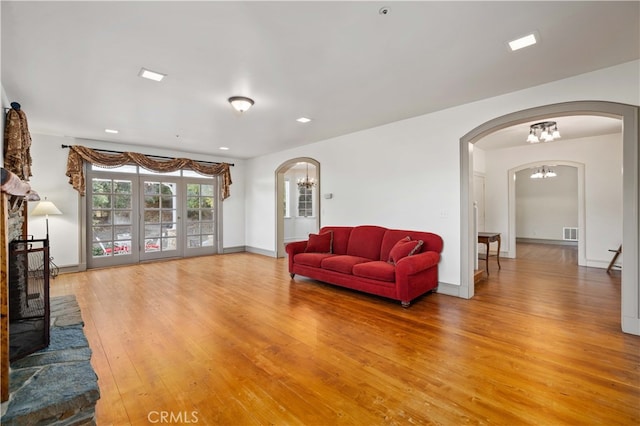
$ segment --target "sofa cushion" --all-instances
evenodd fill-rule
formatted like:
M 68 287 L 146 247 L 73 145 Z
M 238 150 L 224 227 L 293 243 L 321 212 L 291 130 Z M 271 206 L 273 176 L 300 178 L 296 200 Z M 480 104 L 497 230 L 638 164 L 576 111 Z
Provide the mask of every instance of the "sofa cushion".
M 320 229 L 319 233 L 332 232 L 333 236 L 332 247 L 332 253 L 342 255 L 347 254 L 347 246 L 351 232 L 354 227 L 338 226 L 327 226 Z
M 372 260 L 365 258 L 356 256 L 344 255 L 333 255 L 335 256 L 328 257 L 322 260 L 321 267 L 328 270 L 339 272 L 347 274 L 352 274 L 352 270 L 354 266 L 361 263 L 369 262 Z
M 333 233 L 330 231 L 324 233 L 318 234 L 309 234 L 309 237 L 306 249 L 305 250 L 306 253 L 332 253 L 332 249 Z
M 323 260 L 329 257 L 335 256 L 333 254 L 325 253 L 299 253 L 294 256 L 294 262 L 298 264 L 318 268 L 320 268 Z
M 395 266 L 387 262 L 381 261 L 373 261 L 354 265 L 352 270 L 354 276 L 390 282 L 395 282 Z
M 388 262 L 395 265 L 399 260 L 405 257 L 410 256 L 414 254 L 419 252 L 423 244 L 423 240 L 413 240 L 408 236 L 407 236 L 396 243 L 390 251 L 389 256 Z
M 347 250 L 348 255 L 366 258 L 370 260 L 387 260 L 380 258 L 382 240 L 387 229 L 379 226 L 366 225 L 354 227 L 349 238 Z
M 434 251 L 438 253 L 442 252 L 443 246 L 443 241 L 440 236 L 432 233 L 408 230 L 401 230 L 389 229 L 385 234 L 381 246 L 380 260 L 387 261 L 391 250 L 398 241 L 408 236 L 413 240 L 422 240 L 424 243 L 418 252 L 414 253 L 415 254 L 421 253 L 429 251 Z

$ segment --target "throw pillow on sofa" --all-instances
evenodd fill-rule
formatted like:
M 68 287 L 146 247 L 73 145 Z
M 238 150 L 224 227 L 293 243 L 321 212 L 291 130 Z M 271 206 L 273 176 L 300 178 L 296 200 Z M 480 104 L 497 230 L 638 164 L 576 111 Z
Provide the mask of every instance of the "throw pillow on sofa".
M 325 233 L 319 234 L 309 234 L 309 237 L 306 249 L 305 250 L 306 253 L 332 253 L 333 232 L 330 231 Z
M 419 251 L 424 242 L 421 240 L 413 240 L 408 236 L 396 242 L 389 254 L 389 258 L 388 263 L 395 264 L 401 259 L 405 257 L 413 255 Z

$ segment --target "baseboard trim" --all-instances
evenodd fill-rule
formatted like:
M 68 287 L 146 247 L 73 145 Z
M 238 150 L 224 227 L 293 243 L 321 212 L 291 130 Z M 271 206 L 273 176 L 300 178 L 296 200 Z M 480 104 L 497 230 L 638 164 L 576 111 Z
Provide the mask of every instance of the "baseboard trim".
M 223 254 L 238 253 L 247 251 L 245 246 L 236 246 L 232 247 L 227 247 L 223 248 L 222 253 Z
M 276 258 L 277 256 L 275 251 L 262 249 L 248 246 L 245 246 L 245 251 L 248 252 L 258 254 Z
M 522 243 L 545 244 L 560 245 L 567 246 L 578 246 L 578 242 L 576 241 L 557 240 L 549 239 L 524 238 L 523 238 L 516 237 L 516 243 Z
M 458 285 L 451 284 L 447 283 L 439 282 L 436 292 L 439 293 L 451 296 L 460 297 L 460 286 Z

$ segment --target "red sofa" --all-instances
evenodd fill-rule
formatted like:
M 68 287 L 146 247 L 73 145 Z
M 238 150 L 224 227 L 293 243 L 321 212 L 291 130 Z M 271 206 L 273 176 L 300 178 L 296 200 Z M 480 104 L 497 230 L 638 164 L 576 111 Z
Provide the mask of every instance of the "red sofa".
M 353 289 L 401 301 L 403 307 L 408 307 L 411 301 L 421 295 L 435 289 L 438 285 L 438 265 L 443 245 L 442 237 L 432 233 L 415 231 L 389 229 L 378 226 L 365 225 L 353 227 L 341 227 L 333 226 L 323 227 L 318 234 L 310 234 L 309 240 L 293 242 L 286 245 L 291 279 L 297 274 L 320 281 Z

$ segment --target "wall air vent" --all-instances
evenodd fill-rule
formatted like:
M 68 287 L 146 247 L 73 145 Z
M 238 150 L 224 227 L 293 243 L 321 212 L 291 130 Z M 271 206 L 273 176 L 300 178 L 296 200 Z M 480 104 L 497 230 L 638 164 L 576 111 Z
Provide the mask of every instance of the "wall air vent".
M 578 228 L 572 227 L 563 227 L 563 240 L 568 241 L 578 241 Z

